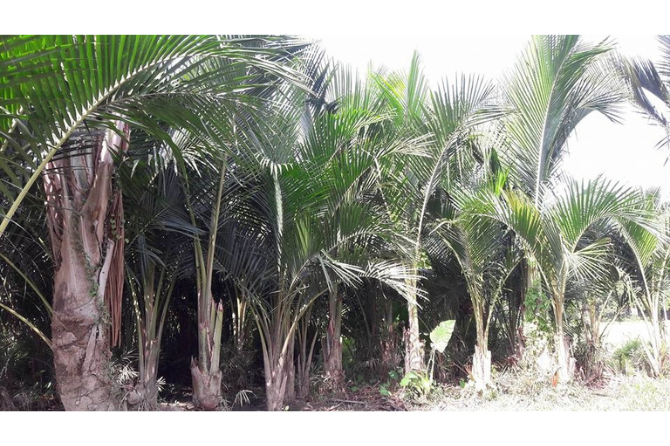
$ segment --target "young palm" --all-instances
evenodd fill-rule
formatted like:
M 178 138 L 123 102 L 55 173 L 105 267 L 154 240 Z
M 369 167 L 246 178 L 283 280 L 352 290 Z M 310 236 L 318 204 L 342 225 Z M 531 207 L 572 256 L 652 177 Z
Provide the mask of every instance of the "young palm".
M 389 216 L 394 222 L 398 231 L 404 234 L 410 246 L 406 258 L 409 268 L 417 275 L 430 221 L 428 207 L 437 190 L 449 190 L 449 183 L 459 176 L 458 167 L 453 171 L 450 166 L 458 166 L 460 158 L 459 152 L 468 145 L 468 135 L 473 126 L 494 116 L 490 114 L 492 86 L 477 77 L 463 77 L 452 85 L 445 81 L 436 91 L 430 91 L 421 71 L 419 57 L 415 53 L 407 75 L 375 76 L 376 84 L 385 107 L 393 119 L 382 128 L 390 137 L 410 139 L 421 142 L 422 152 L 401 158 L 389 159 L 387 163 L 380 165 L 380 193 Z M 424 370 L 423 348 L 419 337 L 418 294 L 417 282 L 410 282 L 409 286 L 414 290 L 408 302 L 408 329 L 406 334 L 405 371 Z M 382 188 L 383 184 L 393 184 L 394 188 Z
M 622 229 L 623 237 L 633 254 L 633 273 L 627 276 L 626 282 L 628 291 L 635 297 L 635 304 L 646 325 L 649 336 L 649 342 L 643 344 L 651 369 L 652 375 L 659 376 L 663 373 L 663 366 L 668 354 L 665 327 L 661 316 L 665 311 L 669 281 L 668 274 L 670 270 L 670 215 L 667 208 L 662 208 L 655 203 L 659 200 L 652 195 L 649 201 L 650 209 L 658 214 L 657 221 L 660 231 L 658 235 L 646 232 L 635 226 L 627 225 Z
M 538 209 L 527 195 L 519 191 L 505 191 L 498 197 L 490 193 L 482 197 L 479 214 L 499 221 L 515 232 L 522 241 L 531 265 L 536 265 L 544 286 L 551 298 L 555 327 L 555 346 L 558 364 L 556 372 L 559 382 L 571 380 L 575 361 L 570 356 L 564 328 L 566 287 L 572 279 L 588 280 L 598 276 L 607 268 L 611 241 L 606 237 L 592 239 L 585 236 L 590 229 L 598 225 L 609 225 L 615 229 L 629 234 L 637 240 L 654 236 L 658 233 L 653 210 L 649 210 L 648 201 L 642 193 L 599 178 L 595 180 L 579 183 L 571 180 L 553 201 Z
M 336 110 L 310 114 L 308 121 L 305 117 L 305 93 L 289 87 L 276 101 L 263 120 L 250 124 L 244 139 L 249 155 L 240 167 L 254 180 L 247 183 L 259 192 L 251 196 L 264 220 L 257 228 L 256 248 L 248 251 L 265 259 L 246 263 L 263 271 L 239 271 L 234 274 L 237 283 L 251 298 L 250 307 L 261 336 L 265 370 L 268 409 L 277 410 L 290 400 L 294 391 L 293 353 L 295 333 L 299 322 L 316 298 L 334 292 L 338 283 L 354 287 L 360 284 L 362 277 L 368 277 L 388 283 L 405 294 L 405 279 L 412 278 L 402 266 L 379 259 L 387 244 L 383 237 L 390 231 L 371 206 L 365 193 L 374 192 L 376 184 L 376 163 L 407 149 L 401 142 L 383 139 L 372 128 L 384 118 L 364 108 L 350 107 L 343 102 Z
M 498 221 L 482 217 L 480 208 L 489 193 L 497 197 L 501 194 L 507 178 L 504 172 L 486 172 L 490 164 L 485 162 L 481 168 L 470 171 L 469 183 L 453 183 L 450 194 L 452 201 L 442 206 L 441 218 L 435 221 L 436 226 L 432 230 L 428 249 L 430 256 L 438 261 L 456 258 L 466 282 L 468 292 L 472 303 L 476 329 L 476 343 L 471 374 L 478 392 L 491 385 L 491 354 L 488 348 L 488 342 L 492 315 L 498 300 L 502 297 L 505 283 L 520 261 L 521 250 L 509 230 Z
M 592 112 L 599 112 L 613 121 L 617 121 L 617 106 L 624 98 L 624 87 L 616 73 L 611 56 L 612 46 L 607 43 L 587 44 L 578 36 L 535 36 L 501 86 L 502 102 L 507 112 L 502 122 L 503 143 L 499 150 L 502 163 L 510 167 L 510 177 L 514 187 L 524 192 L 536 208 L 542 208 L 554 189 L 560 188 L 561 176 L 561 162 L 566 152 L 568 139 L 576 130 L 582 120 Z M 524 264 L 525 276 L 521 292 L 522 296 L 535 280 L 537 272 L 533 267 Z

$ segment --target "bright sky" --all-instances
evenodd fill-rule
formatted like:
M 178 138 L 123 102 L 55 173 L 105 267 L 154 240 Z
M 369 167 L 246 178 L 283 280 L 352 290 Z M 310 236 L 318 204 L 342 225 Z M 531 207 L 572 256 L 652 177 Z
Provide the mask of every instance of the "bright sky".
M 374 67 L 383 66 L 393 70 L 408 69 L 413 50 L 418 50 L 421 56 L 425 74 L 434 83 L 445 76 L 452 77 L 456 73 L 479 73 L 491 79 L 497 78 L 511 68 L 530 36 L 469 36 L 460 38 L 453 36 L 350 36 L 309 36 L 320 41 L 327 53 L 344 63 L 365 72 L 371 61 Z M 665 199 L 670 198 L 670 162 L 665 166 L 665 161 L 670 155 L 670 148 L 657 150 L 656 145 L 664 136 L 664 130 L 651 124 L 648 120 L 630 107 L 625 108 L 622 124 L 614 124 L 602 116 L 592 113 L 577 127 L 577 132 L 568 142 L 569 153 L 564 162 L 564 169 L 575 178 L 592 178 L 600 174 L 637 186 L 648 187 L 661 186 Z M 612 36 L 622 53 L 658 60 L 660 54 L 654 36 Z M 601 41 L 606 36 L 585 36 L 586 40 Z

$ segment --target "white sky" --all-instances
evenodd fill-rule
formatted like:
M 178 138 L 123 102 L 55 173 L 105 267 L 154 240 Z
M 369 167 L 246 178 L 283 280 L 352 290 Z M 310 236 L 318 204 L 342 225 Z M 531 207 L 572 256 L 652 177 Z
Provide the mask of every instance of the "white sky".
M 109 11 L 107 6 L 82 0 L 67 0 L 63 3 L 37 0 L 38 15 L 25 19 L 25 4 L 11 1 L 2 8 L 6 16 L 18 18 L 3 24 L 7 33 L 68 33 L 73 32 L 121 34 L 146 33 L 195 34 L 286 34 L 317 38 L 333 57 L 366 71 L 369 60 L 394 70 L 408 67 L 414 48 L 421 53 L 425 71 L 428 77 L 436 80 L 455 73 L 480 73 L 493 79 L 511 67 L 530 34 L 599 34 L 589 39 L 598 40 L 613 34 L 623 53 L 657 59 L 658 52 L 653 35 L 668 31 L 666 9 L 659 0 L 638 0 L 625 7 L 614 7 L 612 2 L 601 0 L 565 0 L 540 8 L 534 0 L 470 0 L 466 2 L 437 2 L 433 0 L 339 0 L 333 4 L 306 0 L 258 0 L 251 9 L 247 2 L 211 2 L 207 0 L 192 0 L 178 8 L 156 8 L 154 2 L 138 2 L 134 0 L 115 0 L 114 10 L 124 11 L 122 20 L 89 20 L 94 16 L 103 16 Z M 647 124 L 644 117 L 629 111 L 622 125 L 613 124 L 593 113 L 583 121 L 569 144 L 570 153 L 563 167 L 576 178 L 591 178 L 601 173 L 642 187 L 663 186 L 665 198 L 670 198 L 670 164 L 664 165 L 670 149 L 654 149 L 655 145 L 665 135 L 661 129 Z
M 432 83 L 446 76 L 451 77 L 456 73 L 479 73 L 491 79 L 498 78 L 513 66 L 516 59 L 527 43 L 529 36 L 422 36 L 383 36 L 340 36 L 309 36 L 319 41 L 330 56 L 365 73 L 370 62 L 375 67 L 384 66 L 391 70 L 407 69 L 415 48 L 420 53 L 425 74 Z M 568 142 L 569 152 L 563 163 L 564 170 L 576 178 L 592 178 L 600 174 L 635 186 L 650 187 L 660 186 L 666 198 L 670 198 L 670 163 L 663 165 L 670 154 L 670 149 L 656 149 L 656 144 L 664 137 L 664 130 L 651 124 L 648 120 L 630 107 L 625 107 L 622 124 L 612 123 L 600 114 L 592 113 L 580 123 L 575 134 Z M 660 54 L 654 36 L 612 36 L 623 54 L 635 55 L 657 60 Z M 606 36 L 585 36 L 586 40 L 601 41 Z

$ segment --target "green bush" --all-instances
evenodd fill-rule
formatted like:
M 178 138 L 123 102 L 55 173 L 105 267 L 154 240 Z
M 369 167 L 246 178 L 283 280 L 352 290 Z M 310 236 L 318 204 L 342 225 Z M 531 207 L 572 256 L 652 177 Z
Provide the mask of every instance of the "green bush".
M 612 368 L 622 375 L 630 375 L 646 370 L 646 366 L 647 362 L 642 342 L 639 338 L 634 338 L 629 340 L 624 344 L 613 352 L 611 362 Z

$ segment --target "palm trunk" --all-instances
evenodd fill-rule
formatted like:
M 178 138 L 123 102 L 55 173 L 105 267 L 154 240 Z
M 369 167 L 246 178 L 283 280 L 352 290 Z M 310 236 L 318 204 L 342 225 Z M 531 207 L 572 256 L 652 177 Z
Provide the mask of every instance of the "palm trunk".
M 227 159 L 223 158 L 219 174 L 219 180 L 210 222 L 210 231 L 207 243 L 206 258 L 205 252 L 199 238 L 195 237 L 194 244 L 196 266 L 198 301 L 197 309 L 198 319 L 198 359 L 192 358 L 191 365 L 191 371 L 193 386 L 193 402 L 195 407 L 204 410 L 214 410 L 222 402 L 221 393 L 222 373 L 220 369 L 221 338 L 223 322 L 223 307 L 221 302 L 216 303 L 212 294 L 212 284 L 214 273 L 214 261 L 223 192 L 225 184 L 227 165 Z M 192 224 L 197 226 L 192 204 L 187 201 Z
M 268 411 L 279 411 L 285 408 L 285 404 L 284 400 L 285 398 L 286 382 L 287 380 L 285 367 L 276 367 L 271 373 L 269 380 L 266 380 L 266 406 Z
M 123 284 L 123 228 L 111 224 L 122 211 L 120 193 L 113 191 L 112 176 L 115 168 L 112 153 L 127 151 L 128 126 L 117 122 L 117 127 L 124 137 L 112 131 L 87 133 L 82 131 L 70 140 L 68 153 L 50 162 L 43 175 L 47 197 L 47 217 L 55 266 L 53 303 L 52 334 L 56 379 L 61 400 L 66 410 L 114 410 L 120 408 L 120 395 L 113 391 L 110 363 L 110 336 L 118 341 L 120 316 L 118 312 Z M 93 150 L 88 144 L 92 141 Z
M 191 373 L 193 385 L 193 402 L 194 406 L 202 410 L 213 410 L 217 408 L 221 401 L 221 394 L 222 372 L 219 370 L 213 372 L 208 369 L 200 367 L 199 362 L 194 358 L 192 358 L 191 365 Z
M 324 347 L 324 370 L 326 382 L 331 390 L 342 390 L 344 383 L 344 376 L 342 362 L 341 322 L 342 320 L 342 300 L 338 296 L 338 291 L 336 286 L 329 294 L 329 321 L 326 333 L 326 341 Z
M 193 402 L 195 407 L 204 410 L 215 410 L 222 401 L 221 392 L 222 374 L 220 366 L 221 337 L 223 318 L 223 307 L 221 303 L 217 305 L 210 299 L 210 317 L 203 321 L 199 321 L 199 337 L 200 353 L 198 359 L 192 358 L 191 365 L 191 371 L 193 386 Z M 200 314 L 207 312 L 201 311 Z
M 142 289 L 142 300 L 143 312 L 140 308 L 140 297 L 133 280 L 129 280 L 130 291 L 135 311 L 138 334 L 139 374 L 138 381 L 135 387 L 129 394 L 126 399 L 129 405 L 140 410 L 156 410 L 158 405 L 157 401 L 158 395 L 157 373 L 158 369 L 162 334 L 168 307 L 177 277 L 166 278 L 167 270 L 161 265 L 157 287 L 155 287 L 156 271 L 156 265 L 149 260 L 147 268 L 143 270 L 141 279 Z
M 478 393 L 484 391 L 486 387 L 491 385 L 491 352 L 484 346 L 478 342 L 478 345 L 475 346 L 475 350 L 473 358 L 473 362 L 472 373 L 475 385 L 475 389 Z
M 563 316 L 564 307 L 562 298 L 556 298 L 554 309 L 556 326 L 555 347 L 557 356 L 558 368 L 556 373 L 557 383 L 566 383 L 570 381 L 574 375 L 575 365 L 575 360 L 569 353 L 569 345 L 564 333 Z
M 269 351 L 264 354 L 264 361 L 266 392 L 266 403 L 268 411 L 278 411 L 283 409 L 286 405 L 286 395 L 289 382 L 288 351 L 282 351 L 282 339 L 273 341 L 273 345 L 269 346 Z M 290 365 L 292 366 L 292 360 Z
M 491 386 L 491 353 L 488 349 L 488 331 L 484 324 L 484 302 L 480 295 L 474 293 L 477 293 L 472 289 L 470 293 L 472 299 L 475 321 L 477 338 L 473 360 L 473 364 L 471 373 L 474 380 L 476 391 L 481 392 L 485 390 L 487 386 Z
M 405 342 L 405 373 L 412 371 L 425 371 L 423 345 L 420 339 L 417 298 L 417 284 L 415 279 L 410 282 L 415 291 L 412 297 L 408 302 L 408 328 L 406 329 L 404 338 Z
M 309 328 L 311 317 L 311 307 L 305 314 L 300 323 L 300 329 L 298 330 L 299 346 L 299 352 L 297 364 L 297 387 L 298 397 L 304 401 L 309 397 L 310 389 L 310 380 L 313 355 L 315 344 L 318 337 L 318 330 L 315 330 L 311 343 L 309 341 Z
M 388 376 L 388 372 L 392 371 L 398 366 L 400 361 L 399 344 L 396 333 L 393 315 L 393 309 L 392 302 L 386 298 L 384 306 L 383 329 L 380 337 L 380 344 L 381 356 L 380 360 L 381 366 L 380 368 L 381 378 L 384 379 Z M 376 329 L 376 325 L 372 326 Z
M 158 395 L 157 375 L 158 361 L 160 349 L 158 340 L 155 340 L 146 342 L 143 348 L 143 356 L 140 360 L 140 367 L 137 385 L 132 390 L 126 397 L 126 401 L 130 406 L 140 410 L 153 411 L 157 409 L 158 405 L 157 401 Z

